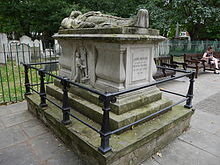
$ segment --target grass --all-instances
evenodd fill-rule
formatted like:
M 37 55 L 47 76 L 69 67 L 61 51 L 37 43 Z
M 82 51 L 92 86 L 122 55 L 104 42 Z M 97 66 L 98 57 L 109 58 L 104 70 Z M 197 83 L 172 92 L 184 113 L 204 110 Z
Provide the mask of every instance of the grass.
M 23 65 L 18 65 L 17 66 L 16 61 L 7 60 L 7 65 L 0 65 L 0 104 L 10 103 L 13 102 L 22 101 L 24 98 L 25 88 L 24 84 L 25 82 L 25 78 L 24 69 Z M 36 84 L 40 83 L 39 75 L 38 74 L 35 70 L 31 69 L 33 70 L 29 70 L 29 80 L 31 84 Z M 174 56 L 174 61 L 183 62 L 183 58 L 182 57 Z M 53 81 L 52 78 L 46 75 L 45 79 L 48 83 L 48 81 Z M 39 91 L 39 86 L 35 86 L 34 89 Z M 52 73 L 57 75 L 57 71 L 53 71 Z M 40 68 L 40 64 L 36 67 Z M 36 60 L 36 61 L 33 62 L 41 62 Z
M 25 78 L 24 69 L 23 65 L 17 65 L 15 61 L 9 60 L 8 60 L 6 65 L 1 64 L 0 67 L 0 104 L 4 104 L 14 102 L 22 101 L 24 98 L 25 88 L 24 84 L 25 82 Z M 31 71 L 29 68 L 29 80 L 31 84 L 35 84 L 40 83 L 40 81 L 39 76 L 37 71 L 32 69 Z M 48 81 L 52 81 L 52 78 L 46 75 L 45 79 L 48 83 Z M 39 90 L 39 86 L 35 86 L 37 87 L 33 87 L 37 90 Z M 52 73 L 57 75 L 57 71 L 53 71 Z M 37 67 L 39 68 L 42 66 L 38 65 Z M 40 62 L 38 61 L 33 61 L 36 62 Z

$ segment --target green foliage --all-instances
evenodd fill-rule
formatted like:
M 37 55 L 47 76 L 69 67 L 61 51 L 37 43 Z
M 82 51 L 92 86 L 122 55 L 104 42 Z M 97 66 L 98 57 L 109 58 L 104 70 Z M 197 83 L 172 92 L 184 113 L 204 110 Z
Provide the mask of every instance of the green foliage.
M 1 1 L 0 4 L 1 9 L 0 12 L 0 31 L 9 33 L 14 31 L 21 36 L 23 34 L 30 35 L 30 32 L 35 32 L 42 33 L 46 36 L 50 36 L 54 33 L 57 32 L 61 21 L 64 17 L 68 16 L 71 11 L 79 8 L 73 3 L 68 3 L 63 0 L 9 0 L 5 1 Z
M 169 37 L 174 37 L 176 24 L 179 23 L 182 30 L 188 31 L 193 39 L 215 39 L 220 37 L 220 0 L 196 0 L 198 1 L 190 0 L 153 0 L 155 1 L 147 0 L 1 0 L 0 5 L 1 8 L 0 13 L 0 31 L 10 33 L 15 31 L 19 35 L 23 34 L 30 35 L 30 32 L 35 32 L 42 33 L 46 38 L 58 31 L 61 20 L 69 15 L 72 10 L 79 10 L 83 12 L 90 11 L 97 11 L 122 17 L 130 17 L 136 14 L 138 9 L 145 8 L 149 10 L 150 18 L 150 27 L 153 28 L 159 29 L 162 35 Z
M 220 6 L 220 1 L 218 0 L 199 0 L 195 1 L 189 0 L 174 0 L 173 2 L 172 0 L 173 10 L 172 17 L 174 21 L 179 22 L 182 26 L 182 28 L 189 32 L 192 39 L 210 39 L 213 33 L 214 34 L 219 35 L 219 31 L 217 27 L 219 26 Z

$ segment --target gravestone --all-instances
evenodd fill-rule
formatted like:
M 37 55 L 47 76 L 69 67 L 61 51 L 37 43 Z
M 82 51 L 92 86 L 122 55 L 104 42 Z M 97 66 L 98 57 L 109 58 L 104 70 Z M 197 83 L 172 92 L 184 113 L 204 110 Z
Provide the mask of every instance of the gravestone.
M 10 42 L 9 40 L 8 49 L 10 53 L 8 54 L 8 58 L 15 60 L 17 55 L 18 55 L 19 47 L 18 45 L 21 43 L 17 40 L 11 40 Z
M 57 57 L 58 56 L 60 55 L 62 50 L 61 51 L 61 46 L 59 45 L 58 40 L 55 39 L 54 42 L 54 54 L 55 52 Z
M 60 76 L 68 78 L 78 84 L 106 93 L 118 92 L 139 87 L 150 84 L 155 82 L 152 76 L 156 71 L 156 67 L 153 58 L 159 43 L 166 39 L 159 35 L 159 31 L 148 27 L 149 25 L 148 10 L 141 9 L 135 18 L 121 18 L 92 11 L 83 14 L 78 11 L 73 11 L 70 16 L 62 21 L 59 33 L 54 35 L 54 38 L 58 40 L 62 48 L 62 53 L 59 60 L 60 68 Z M 99 134 L 75 119 L 72 119 L 72 124 L 66 126 L 61 123 L 63 116 L 62 111 L 48 103 L 48 107 L 44 108 L 39 107 L 40 99 L 36 99 L 36 95 L 26 95 L 28 105 L 28 109 L 40 118 L 65 142 L 83 159 L 89 164 L 100 165 L 134 165 L 139 164 L 144 160 L 168 144 L 173 139 L 179 135 L 188 127 L 192 111 L 181 106 L 174 108 L 168 108 L 168 111 L 155 118 L 144 121 L 138 125 L 109 136 L 105 134 Z M 103 115 L 110 111 L 109 118 L 109 126 L 111 131 L 119 129 L 170 106 L 173 102 L 163 97 L 161 91 L 155 86 L 153 86 L 121 95 L 116 97 L 116 102 L 110 104 L 110 110 L 101 104 L 99 95 L 71 85 L 69 91 L 69 104 L 71 107 L 71 112 L 79 118 L 100 130 L 100 128 L 103 123 Z M 53 85 L 47 85 L 47 97 L 51 97 L 58 104 L 63 98 L 63 90 L 60 81 L 55 80 Z M 100 146 L 100 136 L 106 136 L 105 140 L 102 139 L 102 144 L 108 144 L 108 138 L 110 138 L 110 146 L 106 147 Z
M 16 64 L 19 65 L 23 63 L 29 64 L 31 60 L 30 48 L 29 45 L 22 43 L 18 45 L 18 54 L 16 56 Z
M 54 57 L 53 49 L 48 49 L 50 48 L 46 49 L 45 48 L 44 57 L 49 58 Z
M 5 64 L 7 61 L 8 51 L 9 53 L 8 49 L 8 45 L 7 47 L 8 43 L 8 39 L 6 34 L 4 33 L 0 33 L 0 64 Z
M 40 49 L 41 44 L 39 40 L 35 39 L 33 43 L 33 45 L 34 46 L 30 47 L 31 54 L 31 58 L 32 60 L 36 60 L 40 58 L 41 52 L 41 47 Z
M 33 47 L 34 42 L 33 42 L 31 38 L 25 35 L 24 35 L 19 39 L 21 44 L 25 44 L 31 47 Z

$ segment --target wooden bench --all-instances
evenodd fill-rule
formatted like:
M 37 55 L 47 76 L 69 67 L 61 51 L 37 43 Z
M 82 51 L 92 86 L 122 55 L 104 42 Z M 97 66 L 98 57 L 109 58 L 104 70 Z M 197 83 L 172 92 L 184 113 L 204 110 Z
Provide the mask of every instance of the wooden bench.
M 208 64 L 206 60 L 201 60 L 203 56 L 203 54 L 184 54 L 184 59 L 185 67 L 184 69 L 190 68 L 195 69 L 196 73 L 195 74 L 195 78 L 199 77 L 198 76 L 198 73 L 201 68 L 205 73 L 206 70 L 210 70 L 215 72 L 215 69 L 213 64 Z M 214 57 L 218 58 L 219 56 L 220 58 L 220 52 L 216 52 L 215 54 L 214 52 Z
M 162 57 L 154 58 L 155 64 L 158 66 L 168 67 L 176 69 L 178 67 L 180 66 L 178 65 L 186 65 L 183 63 L 174 61 L 173 58 L 173 56 L 169 56 L 167 57 Z M 176 72 L 172 70 L 160 69 L 158 67 L 156 74 L 153 75 L 153 78 L 156 79 L 162 78 L 164 77 L 171 76 L 171 77 L 175 76 Z

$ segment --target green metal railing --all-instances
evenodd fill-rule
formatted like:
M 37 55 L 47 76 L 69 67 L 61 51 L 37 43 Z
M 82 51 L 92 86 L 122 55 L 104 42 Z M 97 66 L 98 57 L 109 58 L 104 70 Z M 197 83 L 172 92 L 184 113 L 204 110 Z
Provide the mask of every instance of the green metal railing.
M 210 45 L 213 49 L 217 52 L 219 52 L 220 50 L 220 41 L 197 41 L 179 40 L 170 40 L 162 43 L 160 43 L 159 48 L 159 56 L 165 56 L 170 55 L 177 56 L 181 56 L 184 54 L 191 54 L 204 53 Z
M 48 48 L 43 50 L 40 45 L 36 45 L 30 46 L 25 44 L 21 44 L 11 43 L 12 44 L 2 45 L 0 43 L 0 104 L 4 104 L 10 102 L 15 102 L 22 101 L 24 98 L 23 94 L 25 90 L 24 87 L 24 69 L 21 65 L 22 62 L 27 63 L 38 63 L 56 61 L 62 52 L 59 46 L 58 50 L 53 49 L 50 44 Z M 205 52 L 208 46 L 212 46 L 215 51 L 220 51 L 220 41 L 198 41 L 176 40 L 171 40 L 160 43 L 158 53 L 157 51 L 157 56 L 170 56 L 168 55 L 179 56 L 186 54 L 201 53 Z M 40 82 L 37 71 L 35 70 L 30 70 L 29 74 L 31 84 L 39 84 Z M 45 65 L 43 68 L 52 72 L 56 75 L 58 74 L 58 64 L 55 66 L 49 65 Z M 49 76 L 47 76 L 46 79 L 47 83 L 53 79 Z M 175 58 L 181 58 L 180 61 L 183 59 L 180 57 Z M 36 86 L 37 91 L 38 90 L 38 86 Z M 35 67 L 41 67 L 40 65 Z

